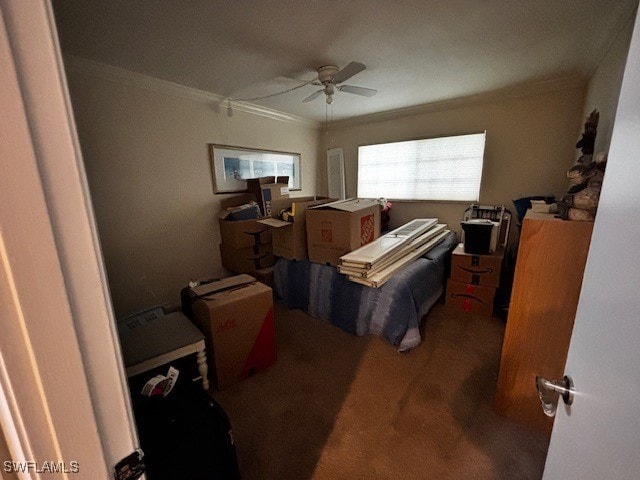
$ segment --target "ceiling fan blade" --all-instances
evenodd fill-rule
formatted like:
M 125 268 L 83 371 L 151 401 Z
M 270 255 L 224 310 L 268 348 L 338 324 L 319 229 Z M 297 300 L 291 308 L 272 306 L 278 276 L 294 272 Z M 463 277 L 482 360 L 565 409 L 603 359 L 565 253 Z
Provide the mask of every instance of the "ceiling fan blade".
M 345 67 L 334 75 L 333 79 L 333 83 L 336 84 L 340 83 L 348 79 L 366 69 L 366 67 L 364 64 L 357 62 L 351 62 Z
M 341 91 L 358 95 L 369 97 L 371 97 L 377 94 L 377 90 L 368 88 L 349 85 L 342 85 L 337 87 Z
M 309 96 L 302 100 L 303 103 L 309 102 L 313 100 L 319 96 L 324 92 L 324 88 L 313 93 Z

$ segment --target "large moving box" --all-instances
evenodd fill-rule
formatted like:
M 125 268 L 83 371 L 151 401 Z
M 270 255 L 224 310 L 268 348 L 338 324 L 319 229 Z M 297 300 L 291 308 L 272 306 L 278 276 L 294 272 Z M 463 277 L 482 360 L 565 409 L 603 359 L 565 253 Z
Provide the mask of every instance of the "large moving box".
M 255 201 L 255 196 L 251 194 L 241 194 L 221 201 L 222 210 L 218 216 L 222 242 L 220 246 L 222 265 L 228 270 L 234 273 L 253 273 L 256 268 L 262 268 L 272 265 L 274 261 L 271 251 L 271 244 L 272 240 L 270 229 L 259 223 L 258 219 L 236 220 L 228 220 L 231 212 L 226 209 L 245 204 L 251 201 Z
M 317 197 L 302 197 L 298 198 L 290 198 L 284 208 L 291 209 L 290 221 L 286 221 L 274 218 L 259 220 L 259 223 L 267 225 L 271 227 L 273 255 L 290 260 L 302 260 L 308 258 L 307 249 L 306 214 L 306 209 L 314 206 L 331 202 L 332 199 Z
M 380 219 L 381 205 L 376 200 L 364 199 L 347 199 L 308 208 L 306 212 L 306 222 L 308 253 L 310 262 L 337 266 L 340 257 L 378 238 L 380 234 Z
M 212 377 L 218 389 L 224 388 L 265 369 L 276 360 L 276 352 L 272 290 L 249 275 L 238 275 L 191 289 L 193 317 L 194 322 L 205 336 L 209 361 L 213 371 Z

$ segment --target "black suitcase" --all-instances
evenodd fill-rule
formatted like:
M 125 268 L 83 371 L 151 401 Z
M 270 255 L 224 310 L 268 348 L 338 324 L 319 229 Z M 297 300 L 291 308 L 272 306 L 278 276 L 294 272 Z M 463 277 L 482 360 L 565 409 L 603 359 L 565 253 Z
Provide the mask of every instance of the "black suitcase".
M 240 478 L 235 447 L 230 423 L 227 415 L 220 405 L 203 390 L 200 382 L 185 381 L 184 377 L 166 397 L 159 395 L 148 397 L 140 396 L 140 380 L 131 383 L 133 404 L 148 480 L 178 479 L 191 480 L 234 480 Z M 143 374 L 138 377 L 150 378 L 154 375 Z

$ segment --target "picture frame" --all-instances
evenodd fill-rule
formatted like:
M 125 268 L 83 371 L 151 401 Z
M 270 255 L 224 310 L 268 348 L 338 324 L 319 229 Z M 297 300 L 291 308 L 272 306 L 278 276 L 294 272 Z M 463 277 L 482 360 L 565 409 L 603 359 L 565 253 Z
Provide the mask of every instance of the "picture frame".
M 269 176 L 289 176 L 289 191 L 301 190 L 301 154 L 296 153 L 266 150 L 215 144 L 209 144 L 213 186 L 214 193 L 221 194 L 243 192 L 247 190 L 246 179 Z

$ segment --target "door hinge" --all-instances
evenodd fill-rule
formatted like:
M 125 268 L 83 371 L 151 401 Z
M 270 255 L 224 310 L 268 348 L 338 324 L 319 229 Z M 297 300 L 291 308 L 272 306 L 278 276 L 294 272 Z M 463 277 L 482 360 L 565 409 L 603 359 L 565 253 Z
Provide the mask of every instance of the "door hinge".
M 115 467 L 114 476 L 115 480 L 132 480 L 140 478 L 145 471 L 145 466 L 143 460 L 144 455 L 143 450 L 139 449 L 134 452 L 117 463 Z

